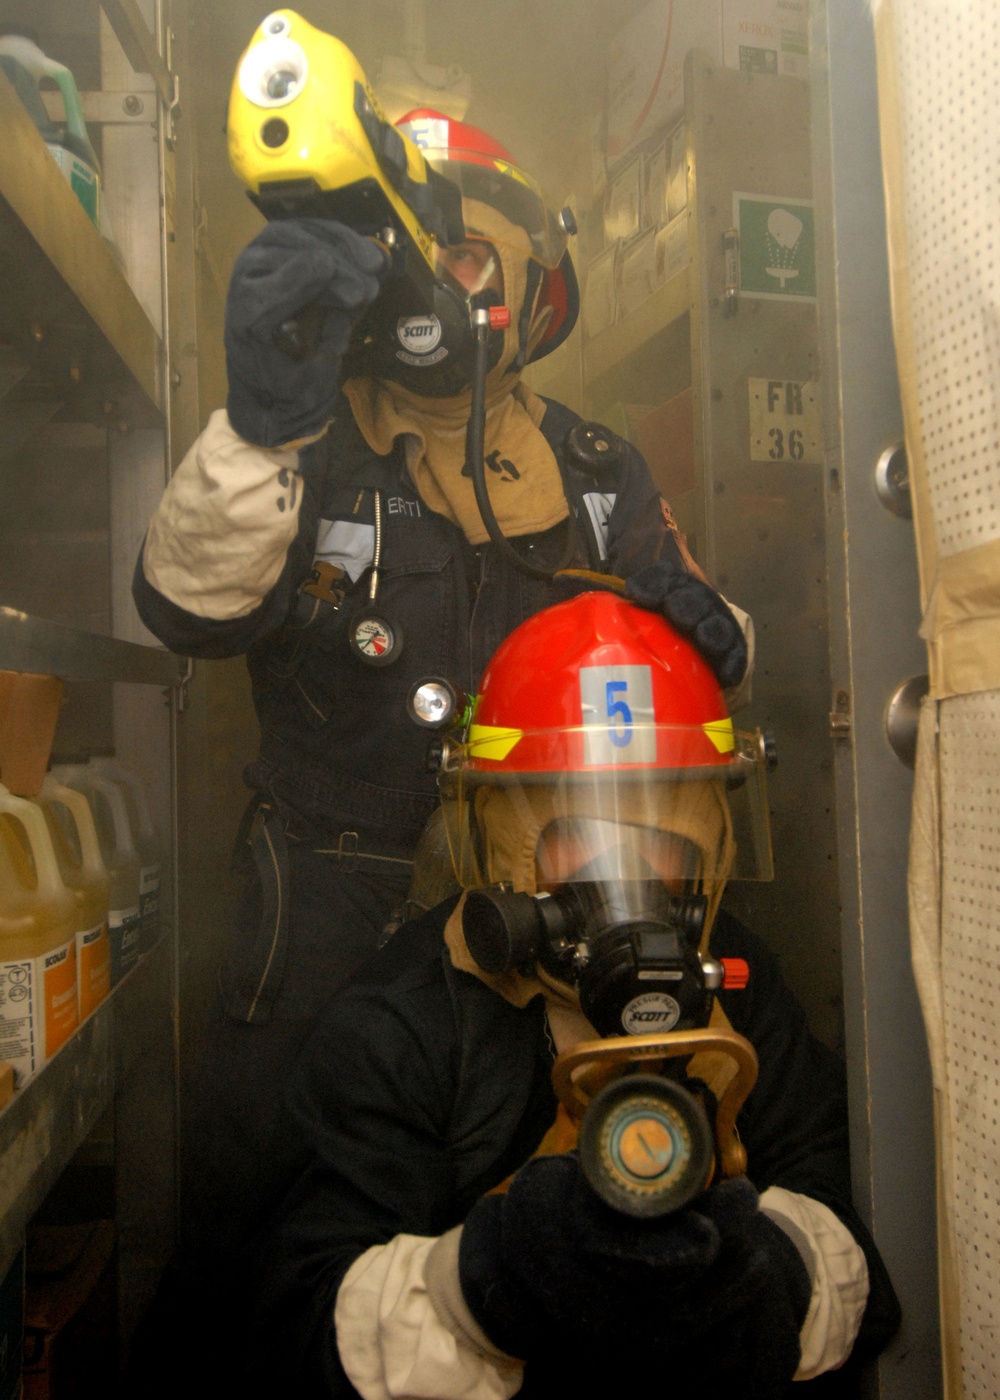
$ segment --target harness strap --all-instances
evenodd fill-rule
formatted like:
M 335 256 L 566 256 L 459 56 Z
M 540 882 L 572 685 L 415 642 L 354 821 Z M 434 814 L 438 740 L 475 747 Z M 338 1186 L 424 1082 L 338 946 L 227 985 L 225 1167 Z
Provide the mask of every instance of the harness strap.
M 272 803 L 262 801 L 253 812 L 246 835 L 258 879 L 261 895 L 260 916 L 257 929 L 243 967 L 237 974 L 226 1000 L 228 1014 L 232 1019 L 251 1024 L 263 1024 L 269 1022 L 283 976 L 288 946 L 288 904 L 289 882 L 288 851 L 283 821 Z

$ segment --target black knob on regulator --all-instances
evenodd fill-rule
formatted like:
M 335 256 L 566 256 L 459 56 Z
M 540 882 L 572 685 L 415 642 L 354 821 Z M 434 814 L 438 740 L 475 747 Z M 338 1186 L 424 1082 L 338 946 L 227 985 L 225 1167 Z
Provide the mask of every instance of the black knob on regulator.
M 495 973 L 505 972 L 534 961 L 538 952 L 540 925 L 538 906 L 532 895 L 506 890 L 500 886 L 469 891 L 463 911 L 463 930 L 467 946 L 476 963 L 484 972 Z

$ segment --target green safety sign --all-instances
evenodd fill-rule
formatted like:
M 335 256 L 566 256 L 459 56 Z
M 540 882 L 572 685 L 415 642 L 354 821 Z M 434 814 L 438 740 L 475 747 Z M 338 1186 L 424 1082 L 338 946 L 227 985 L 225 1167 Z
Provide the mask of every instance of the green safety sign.
M 740 291 L 742 295 L 794 300 L 816 299 L 815 237 L 814 208 L 811 201 L 765 197 L 736 193 L 734 197 L 734 225 L 739 233 Z

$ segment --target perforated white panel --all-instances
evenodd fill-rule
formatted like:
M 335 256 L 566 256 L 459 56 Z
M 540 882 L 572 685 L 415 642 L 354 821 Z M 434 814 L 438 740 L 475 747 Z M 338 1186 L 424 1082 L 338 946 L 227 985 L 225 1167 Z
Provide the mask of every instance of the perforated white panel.
M 1000 694 L 989 692 L 949 699 L 940 705 L 940 758 L 942 845 L 942 919 L 946 1059 L 956 1171 L 951 1183 L 961 1284 L 961 1343 L 965 1400 L 995 1400 L 1000 1393 L 998 1330 L 1000 1323 Z
M 905 218 L 914 322 L 914 347 L 930 492 L 940 555 L 946 556 L 1000 537 L 1000 5 L 997 0 L 897 0 L 892 4 L 898 41 Z

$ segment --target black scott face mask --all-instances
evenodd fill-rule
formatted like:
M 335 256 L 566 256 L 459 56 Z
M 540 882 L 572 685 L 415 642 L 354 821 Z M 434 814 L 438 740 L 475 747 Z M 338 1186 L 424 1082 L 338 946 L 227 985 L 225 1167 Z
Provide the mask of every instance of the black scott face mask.
M 359 326 L 345 365 L 345 376 L 363 375 L 391 381 L 420 396 L 434 398 L 458 396 L 472 385 L 474 350 L 469 304 L 462 288 L 438 280 L 434 285 L 430 307 L 406 285 L 388 284 Z M 503 331 L 490 331 L 488 369 L 492 369 L 500 362 L 504 347 Z
M 699 957 L 699 946 L 707 908 L 705 896 L 673 893 L 635 850 L 619 845 L 594 858 L 551 893 L 529 895 L 499 884 L 469 892 L 463 912 L 463 930 L 469 951 L 483 971 L 533 970 L 536 966 L 578 989 L 583 1011 L 602 1037 L 682 1030 L 707 1024 L 713 987 L 719 984 L 712 963 Z

